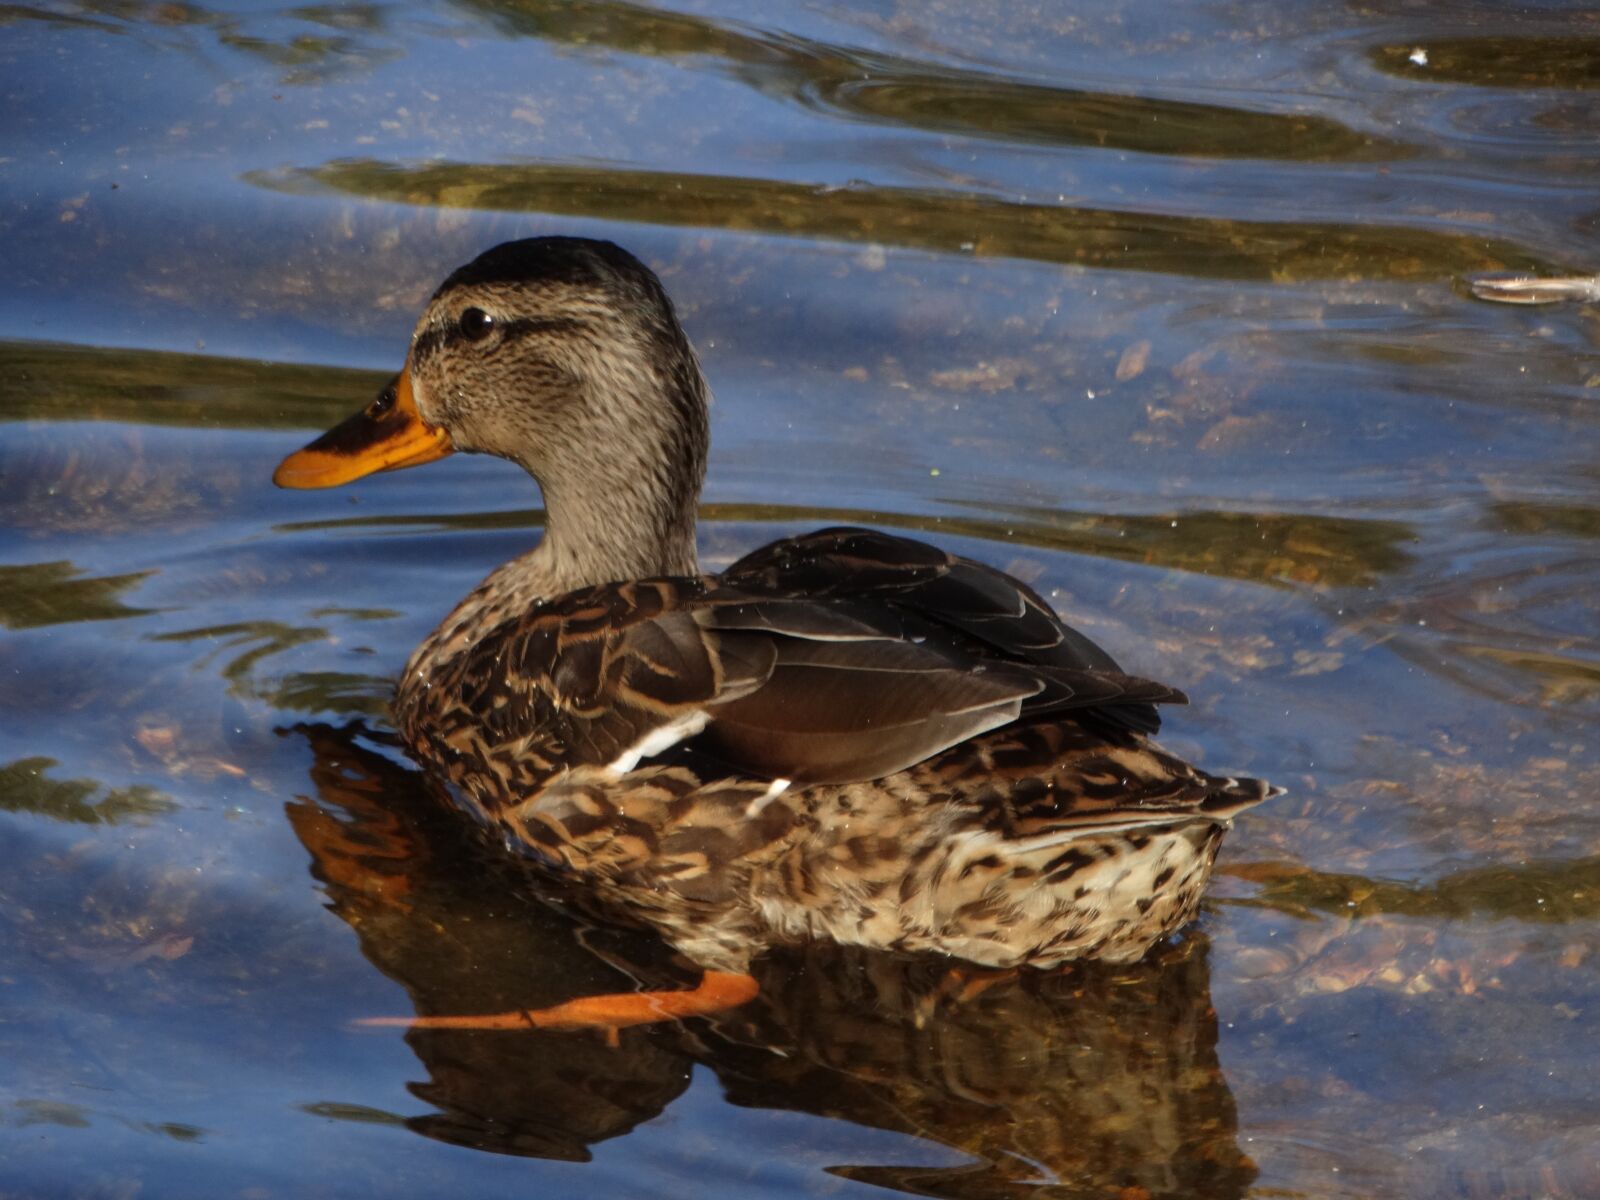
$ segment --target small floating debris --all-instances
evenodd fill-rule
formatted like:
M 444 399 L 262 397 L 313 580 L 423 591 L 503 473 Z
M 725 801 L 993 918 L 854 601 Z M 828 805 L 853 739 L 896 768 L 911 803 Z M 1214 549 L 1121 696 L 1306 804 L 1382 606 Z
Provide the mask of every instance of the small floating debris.
M 1541 277 L 1518 273 L 1494 273 L 1473 277 L 1467 281 L 1474 296 L 1480 299 L 1511 304 L 1534 305 L 1571 301 L 1600 302 L 1600 275 L 1557 277 Z

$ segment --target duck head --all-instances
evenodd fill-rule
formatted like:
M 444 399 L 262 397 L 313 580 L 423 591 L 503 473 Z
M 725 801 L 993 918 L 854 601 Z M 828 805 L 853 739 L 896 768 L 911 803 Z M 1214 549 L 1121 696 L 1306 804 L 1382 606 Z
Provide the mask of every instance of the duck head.
M 539 481 L 547 509 L 547 540 L 588 561 L 582 574 L 608 579 L 693 571 L 693 513 L 706 466 L 709 396 L 696 356 L 657 277 L 631 254 L 609 242 L 570 238 L 535 238 L 501 244 L 454 272 L 435 292 L 414 330 L 404 368 L 367 407 L 279 464 L 273 481 L 287 488 L 330 488 L 370 474 L 428 463 L 456 451 L 487 453 L 516 462 Z

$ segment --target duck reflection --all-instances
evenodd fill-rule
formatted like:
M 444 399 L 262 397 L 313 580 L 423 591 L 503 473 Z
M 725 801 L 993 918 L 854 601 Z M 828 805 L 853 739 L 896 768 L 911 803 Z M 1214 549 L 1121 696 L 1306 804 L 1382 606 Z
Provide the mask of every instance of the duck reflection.
M 756 963 L 760 997 L 729 1015 L 611 1032 L 410 1030 L 405 1037 L 429 1075 L 411 1090 L 437 1111 L 407 1123 L 429 1138 L 500 1153 L 582 1161 L 595 1143 L 622 1135 L 663 1112 L 688 1085 L 695 1064 L 715 1072 L 732 1104 L 809 1113 L 926 1138 L 972 1157 L 972 1164 L 940 1168 L 858 1164 L 836 1167 L 832 1173 L 907 1193 L 954 1197 L 1085 1195 L 1228 1197 L 1245 1195 L 1256 1169 L 1238 1147 L 1235 1105 L 1218 1063 L 1205 940 L 1195 936 L 1131 965 L 1081 964 L 1050 975 L 955 972 L 944 959 L 900 957 L 824 945 L 772 953 Z M 478 840 L 431 794 L 423 777 L 383 751 L 383 738 L 356 726 L 296 726 L 314 751 L 314 796 L 292 802 L 287 813 L 336 912 L 354 929 L 369 960 L 408 990 L 418 1015 L 542 1007 L 605 991 L 689 986 L 699 971 L 650 934 L 588 923 L 580 904 Z

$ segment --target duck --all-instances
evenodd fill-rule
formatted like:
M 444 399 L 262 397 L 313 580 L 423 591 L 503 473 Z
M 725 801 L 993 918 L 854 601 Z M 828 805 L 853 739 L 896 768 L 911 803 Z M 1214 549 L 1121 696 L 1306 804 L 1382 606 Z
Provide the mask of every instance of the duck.
M 545 530 L 534 548 L 491 571 L 409 656 L 391 706 L 403 742 L 460 807 L 541 870 L 560 877 L 617 920 L 654 929 L 704 973 L 697 989 L 573 1001 L 554 1012 L 433 1017 L 501 1028 L 629 1024 L 731 1008 L 754 997 L 751 960 L 768 947 L 823 941 L 887 952 L 932 953 L 979 972 L 1051 970 L 1082 959 L 1132 963 L 1193 919 L 1224 835 L 1239 813 L 1282 791 L 1260 780 L 1210 774 L 1160 747 L 1158 706 L 1187 702 L 1180 690 L 1127 672 L 1019 578 L 919 540 L 865 528 L 835 527 L 773 541 L 712 574 L 698 564 L 695 515 L 708 460 L 710 388 L 660 278 L 632 254 L 609 241 L 539 236 L 497 245 L 447 276 L 415 324 L 403 368 L 364 409 L 283 460 L 272 477 L 283 488 L 324 488 L 466 452 L 495 455 L 522 466 L 544 495 Z

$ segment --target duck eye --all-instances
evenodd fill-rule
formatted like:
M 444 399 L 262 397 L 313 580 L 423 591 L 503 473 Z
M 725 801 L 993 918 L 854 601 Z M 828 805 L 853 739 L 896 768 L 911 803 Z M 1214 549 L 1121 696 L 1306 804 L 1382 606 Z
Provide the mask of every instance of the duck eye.
M 476 342 L 485 339 L 493 328 L 494 322 L 492 317 L 481 308 L 469 307 L 462 312 L 458 319 L 458 326 L 461 332 L 468 340 Z

